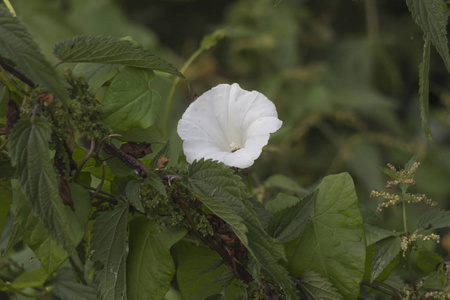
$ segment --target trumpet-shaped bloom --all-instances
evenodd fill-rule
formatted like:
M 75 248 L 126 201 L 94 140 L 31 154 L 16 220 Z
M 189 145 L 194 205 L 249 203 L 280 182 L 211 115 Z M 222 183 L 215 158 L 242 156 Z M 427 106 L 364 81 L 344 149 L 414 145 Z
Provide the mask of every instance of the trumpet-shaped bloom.
M 178 124 L 177 132 L 183 141 L 183 148 L 187 161 L 191 164 L 194 160 L 205 159 L 210 159 L 222 162 L 227 165 L 239 168 L 246 168 L 252 165 L 261 154 L 263 146 L 267 145 L 270 134 L 278 130 L 282 126 L 282 121 L 278 119 L 277 112 L 274 104 L 262 94 L 256 91 L 245 91 L 237 83 L 231 85 L 221 84 L 206 92 L 195 100 L 186 110 Z

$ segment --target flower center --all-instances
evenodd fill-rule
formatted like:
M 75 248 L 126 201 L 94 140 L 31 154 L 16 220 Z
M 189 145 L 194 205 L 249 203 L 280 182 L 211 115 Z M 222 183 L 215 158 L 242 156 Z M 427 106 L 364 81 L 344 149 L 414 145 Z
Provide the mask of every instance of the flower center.
M 232 141 L 229 145 L 230 148 L 232 153 L 240 149 L 240 147 L 236 142 Z

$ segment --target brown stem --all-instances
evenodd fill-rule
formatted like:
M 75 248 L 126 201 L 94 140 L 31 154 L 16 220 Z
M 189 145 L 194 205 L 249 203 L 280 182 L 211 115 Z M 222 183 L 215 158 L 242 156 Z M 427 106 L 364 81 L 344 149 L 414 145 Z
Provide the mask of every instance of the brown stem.
M 73 178 L 74 182 L 77 182 L 77 178 L 82 169 L 84 165 L 91 156 L 94 151 L 95 147 L 95 142 L 92 138 L 91 142 L 90 149 L 86 156 L 79 165 L 79 166 Z
M 98 194 L 101 190 L 104 183 L 106 170 L 105 168 L 105 164 L 103 162 L 102 169 L 102 176 L 101 181 L 97 189 L 91 197 L 91 200 L 93 200 Z
M 2 68 L 6 71 L 10 73 L 23 82 L 34 89 L 35 85 L 32 80 L 31 80 L 26 76 L 15 69 L 13 67 L 3 60 L 0 59 L 0 64 Z
M 234 256 L 233 251 L 228 250 L 227 246 L 220 245 L 216 239 L 212 235 L 205 236 L 201 235 L 196 229 L 195 224 L 188 210 L 186 205 L 177 193 L 172 193 L 171 195 L 173 199 L 177 202 L 185 214 L 188 221 L 194 233 L 207 244 L 207 245 L 221 256 L 225 262 L 227 264 L 233 268 L 234 273 L 237 278 L 242 280 L 245 282 L 249 282 L 252 280 L 252 276 L 246 269 L 244 265 L 237 260 Z M 238 262 L 238 264 L 235 263 Z

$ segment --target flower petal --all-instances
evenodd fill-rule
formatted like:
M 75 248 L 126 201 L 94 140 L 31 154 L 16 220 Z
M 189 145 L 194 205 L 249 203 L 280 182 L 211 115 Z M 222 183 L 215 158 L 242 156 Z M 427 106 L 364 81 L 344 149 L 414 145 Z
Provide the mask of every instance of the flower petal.
M 261 153 L 262 149 L 268 142 L 270 135 L 281 127 L 282 123 L 277 116 L 275 105 L 263 95 L 255 90 L 251 92 L 241 89 L 238 84 L 221 84 L 206 92 L 188 107 L 178 124 L 178 133 L 183 141 L 183 148 L 188 162 L 203 158 L 217 160 L 234 167 L 245 168 L 251 166 Z

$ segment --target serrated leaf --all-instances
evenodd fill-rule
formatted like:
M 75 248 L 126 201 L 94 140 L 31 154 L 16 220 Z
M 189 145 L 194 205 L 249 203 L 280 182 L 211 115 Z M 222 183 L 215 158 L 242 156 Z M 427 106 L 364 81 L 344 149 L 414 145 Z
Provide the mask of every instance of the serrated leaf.
M 447 33 L 446 29 L 448 16 L 448 10 L 445 4 L 440 0 L 407 0 L 406 2 L 409 9 L 416 24 L 419 25 L 425 34 L 431 41 L 437 50 L 444 62 L 448 71 L 450 72 L 450 58 L 448 46 Z
M 140 192 L 140 184 L 138 180 L 132 179 L 127 184 L 125 188 L 125 194 L 128 198 L 128 200 L 132 206 L 133 206 L 139 211 L 143 213 L 145 212 L 143 205 L 141 201 Z
M 8 9 L 4 5 L 0 5 L 0 56 L 11 60 L 16 64 L 16 68 L 30 79 L 36 84 L 44 87 L 55 93 L 63 102 L 69 101 L 69 95 L 67 89 L 65 88 L 66 84 L 60 76 L 56 73 L 51 65 L 45 60 L 44 56 L 40 53 L 38 45 L 34 42 L 30 34 L 24 25 L 16 17 L 12 16 Z
M 10 152 L 12 164 L 18 169 L 19 185 L 23 188 L 26 195 L 34 212 L 54 239 L 63 245 L 67 250 L 77 244 L 77 239 L 67 219 L 67 212 L 59 195 L 58 188 L 57 176 L 52 164 L 48 143 L 50 139 L 51 131 L 48 121 L 42 118 L 38 118 L 31 120 L 22 117 L 15 125 L 12 130 L 9 139 Z
M 152 172 L 149 172 L 147 177 L 145 180 L 146 184 L 149 184 L 154 189 L 161 195 L 164 197 L 168 197 L 167 196 L 166 188 L 160 177 L 156 174 Z
M 128 214 L 129 208 L 127 203 L 120 203 L 111 211 L 99 213 L 94 225 L 92 232 L 93 236 L 92 248 L 94 251 L 92 255 L 92 259 L 95 269 L 94 279 L 97 284 L 97 290 L 102 299 L 127 299 L 126 290 L 126 269 L 125 265 L 126 261 L 127 240 L 127 230 Z
M 73 270 L 69 268 L 63 268 L 58 271 L 52 284 L 53 286 L 52 293 L 61 299 L 70 300 L 96 300 L 97 298 L 96 291 L 94 287 L 78 283 L 75 277 Z
M 150 81 L 152 81 L 154 76 L 151 71 L 134 68 L 125 68 L 114 78 L 106 92 L 102 102 L 103 109 L 102 114 L 102 118 L 106 125 L 110 126 L 112 129 L 122 131 L 135 127 L 147 128 L 154 124 L 160 108 L 160 97 L 158 93 L 150 87 Z
M 295 206 L 286 208 L 274 214 L 269 222 L 268 231 L 270 235 L 285 243 L 291 241 L 301 235 L 302 235 L 307 226 L 308 222 L 314 213 L 314 200 L 318 193 L 313 193 L 300 200 Z
M 178 263 L 177 272 L 177 280 L 179 287 L 184 299 L 189 300 L 193 300 L 204 299 L 210 295 L 218 294 L 223 290 L 222 286 L 213 282 L 216 277 L 230 267 L 223 264 L 217 268 L 206 272 L 209 269 L 214 265 L 221 262 L 221 257 L 215 252 L 208 247 L 198 246 L 182 241 L 177 244 L 177 259 Z M 231 284 L 225 290 L 226 294 L 233 294 L 237 293 L 237 288 Z M 235 297 L 234 297 L 230 299 L 240 299 Z
M 151 299 L 163 299 L 170 287 L 170 283 L 175 273 L 175 266 L 170 252 L 170 248 L 186 235 L 186 230 L 173 231 L 167 230 L 160 232 L 154 227 L 146 217 L 139 217 L 134 219 L 130 222 L 129 251 L 127 262 L 127 297 L 130 299 L 142 300 Z
M 419 67 L 419 94 L 420 112 L 422 128 L 427 139 L 430 144 L 435 147 L 434 139 L 431 131 L 428 116 L 429 118 L 429 81 L 430 59 L 430 41 L 426 36 L 425 38 L 423 52 L 423 59 Z
M 395 236 L 396 235 L 394 232 L 387 230 L 368 224 L 364 224 L 366 241 L 366 246 L 369 246 L 381 240 L 391 236 Z
M 278 193 L 278 194 L 274 200 L 268 201 L 265 205 L 265 209 L 270 211 L 276 213 L 289 207 L 291 207 L 297 204 L 301 200 L 296 197 L 284 194 L 285 193 Z
M 450 225 L 450 211 L 446 211 L 432 210 L 425 214 L 420 217 L 418 221 L 417 228 L 419 231 L 428 230 L 432 230 L 440 228 L 449 227 Z
M 318 187 L 318 191 L 314 201 L 314 215 L 310 217 L 302 234 L 294 240 L 286 244 L 286 251 L 288 258 L 288 267 L 293 277 L 299 277 L 306 269 L 310 269 L 328 278 L 345 299 L 354 299 L 358 297 L 360 284 L 364 273 L 365 253 L 365 241 L 363 224 L 354 185 L 352 179 L 348 173 L 344 173 L 325 177 Z
M 234 174 L 232 169 L 221 163 L 209 160 L 194 161 L 189 167 L 186 184 L 188 188 L 192 189 L 205 205 L 228 223 L 239 238 L 247 248 L 249 252 L 269 275 L 282 287 L 288 298 L 295 299 L 295 292 L 293 291 L 292 284 L 286 270 L 277 262 L 281 259 L 285 257 L 283 247 L 267 234 L 262 227 L 251 204 L 247 199 L 246 191 L 240 177 Z
M 302 275 L 299 280 L 298 285 L 306 300 L 337 300 L 344 299 L 342 295 L 339 294 L 337 290 L 330 281 L 326 278 L 315 272 L 310 270 L 306 270 Z
M 375 280 L 382 272 L 400 252 L 401 248 L 401 237 L 390 237 L 380 241 L 375 244 L 374 254 L 372 262 L 371 275 L 371 281 Z
M 118 64 L 132 67 L 149 69 L 164 72 L 184 78 L 182 74 L 170 64 L 159 57 L 128 41 L 117 39 L 112 37 L 92 36 L 89 37 L 83 36 L 66 40 L 57 44 L 54 49 L 54 53 L 62 62 L 82 62 L 112 64 Z
M 32 211 L 30 206 L 22 190 L 18 187 L 16 187 L 14 195 L 14 203 L 16 219 L 18 222 L 21 236 L 26 245 L 32 249 L 41 263 L 42 267 L 46 272 L 48 274 L 50 274 L 64 262 L 69 256 L 62 246 L 57 243 L 48 233 L 44 226 L 36 215 Z

